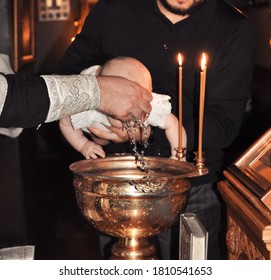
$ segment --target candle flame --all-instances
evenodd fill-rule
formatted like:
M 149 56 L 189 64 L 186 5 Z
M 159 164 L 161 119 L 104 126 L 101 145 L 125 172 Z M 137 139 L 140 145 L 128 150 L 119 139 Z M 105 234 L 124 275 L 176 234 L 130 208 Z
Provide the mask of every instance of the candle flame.
M 205 53 L 202 54 L 201 66 L 201 70 L 204 70 L 206 67 L 207 61 Z
M 180 53 L 178 53 L 178 60 L 179 66 L 182 66 L 182 57 Z

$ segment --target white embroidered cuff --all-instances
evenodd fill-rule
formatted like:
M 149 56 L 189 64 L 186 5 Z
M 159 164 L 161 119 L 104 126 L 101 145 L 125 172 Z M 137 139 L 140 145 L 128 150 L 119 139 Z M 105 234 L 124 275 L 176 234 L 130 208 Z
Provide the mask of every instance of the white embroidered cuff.
M 67 76 L 57 75 L 45 75 L 41 76 L 45 81 L 47 86 L 50 101 L 50 107 L 45 122 L 51 122 L 76 113 L 89 110 L 98 108 L 100 101 L 100 93 L 97 81 L 95 76 L 91 75 L 71 75 Z

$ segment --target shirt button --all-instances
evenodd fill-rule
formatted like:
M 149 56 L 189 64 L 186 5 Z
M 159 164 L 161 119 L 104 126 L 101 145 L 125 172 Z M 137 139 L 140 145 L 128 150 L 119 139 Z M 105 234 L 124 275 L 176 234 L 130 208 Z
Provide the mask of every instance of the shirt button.
M 166 51 L 168 48 L 168 47 L 165 43 L 163 46 Z

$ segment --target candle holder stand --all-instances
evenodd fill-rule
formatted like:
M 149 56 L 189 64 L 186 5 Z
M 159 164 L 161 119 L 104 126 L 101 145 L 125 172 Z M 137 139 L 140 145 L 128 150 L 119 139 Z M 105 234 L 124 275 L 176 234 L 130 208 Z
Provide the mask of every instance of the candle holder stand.
M 207 174 L 208 174 L 208 169 L 205 165 L 204 162 L 205 160 L 206 159 L 201 156 L 199 158 L 198 153 L 199 152 L 195 152 L 196 157 L 195 158 L 196 163 L 195 164 L 195 168 L 196 168 L 199 175 L 201 176 Z
M 186 148 L 181 147 L 177 147 L 176 149 L 175 147 L 176 155 L 177 159 L 180 161 L 186 161 Z

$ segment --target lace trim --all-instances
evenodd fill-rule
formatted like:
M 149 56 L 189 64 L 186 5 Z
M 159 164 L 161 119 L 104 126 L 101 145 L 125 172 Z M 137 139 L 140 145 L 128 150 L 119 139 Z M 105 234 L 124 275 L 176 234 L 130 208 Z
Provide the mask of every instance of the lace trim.
M 68 76 L 56 75 L 45 75 L 41 76 L 45 81 L 47 86 L 49 98 L 50 98 L 50 106 L 48 114 L 45 122 L 51 122 L 62 118 L 79 112 L 98 108 L 100 101 L 100 93 L 97 81 L 94 75 L 72 75 Z
M 8 86 L 7 81 L 3 75 L 0 75 L 0 113 L 1 115 L 4 105 L 7 94 Z

